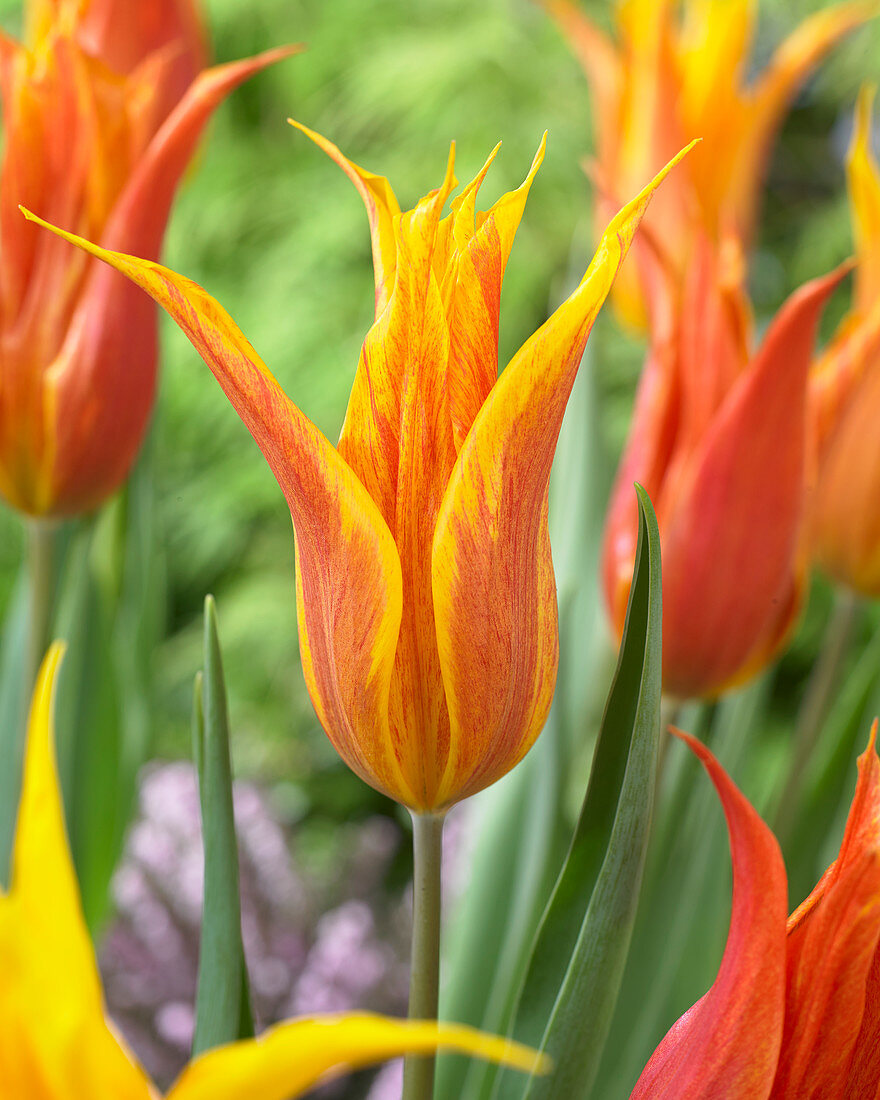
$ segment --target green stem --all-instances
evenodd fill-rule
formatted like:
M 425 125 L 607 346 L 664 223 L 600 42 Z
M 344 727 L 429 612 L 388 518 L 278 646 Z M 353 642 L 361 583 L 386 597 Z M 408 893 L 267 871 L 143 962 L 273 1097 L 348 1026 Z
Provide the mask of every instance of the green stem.
M 38 672 L 50 640 L 54 581 L 55 523 L 38 519 L 29 519 L 26 524 L 27 534 L 27 555 L 30 585 L 30 602 L 25 664 L 25 706 L 28 707 Z
M 773 821 L 773 829 L 783 847 L 793 827 L 810 760 L 813 755 L 832 704 L 843 664 L 848 654 L 860 607 L 859 597 L 850 589 L 839 589 L 820 655 L 811 675 L 799 710 L 794 733 L 791 763 Z
M 443 815 L 413 814 L 414 873 L 413 890 L 413 927 L 409 1011 L 409 1019 L 436 1020 L 438 1005 L 441 908 L 441 863 Z M 435 1057 L 431 1056 L 408 1056 L 405 1061 L 402 1100 L 432 1100 L 434 1088 Z

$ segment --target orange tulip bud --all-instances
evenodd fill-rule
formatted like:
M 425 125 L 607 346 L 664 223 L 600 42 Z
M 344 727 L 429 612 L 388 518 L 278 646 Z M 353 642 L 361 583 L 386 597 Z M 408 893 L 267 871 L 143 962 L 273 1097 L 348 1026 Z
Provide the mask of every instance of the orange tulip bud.
M 749 80 L 756 5 L 750 0 L 617 0 L 617 35 L 613 40 L 587 18 L 572 0 L 543 0 L 569 38 L 590 83 L 597 129 L 595 176 L 604 200 L 597 207 L 597 222 L 601 227 L 619 196 L 632 193 L 634 182 L 645 178 L 691 138 L 700 136 L 704 143 L 658 197 L 644 227 L 658 241 L 680 278 L 687 272 L 697 235 L 706 234 L 717 243 L 725 233 L 733 233 L 748 246 L 754 231 L 767 159 L 790 100 L 822 56 L 845 34 L 878 12 L 877 3 L 851 2 L 834 5 L 809 17 L 780 45 L 758 77 Z M 634 263 L 626 264 L 613 291 L 615 305 L 630 324 L 643 328 L 647 318 L 645 295 L 651 292 L 640 283 Z
M 157 257 L 174 193 L 207 120 L 226 94 L 251 74 L 290 51 L 280 51 L 198 73 L 204 57 L 203 31 L 189 0 L 132 5 L 115 0 L 36 0 L 28 7 L 26 44 L 0 37 L 0 71 L 5 139 L 0 195 L 0 494 L 17 509 L 40 517 L 73 514 L 96 508 L 123 481 L 139 448 L 153 403 L 157 360 L 155 307 L 117 276 L 87 266 L 68 249 L 21 220 L 16 204 L 30 204 L 108 245 Z
M 808 479 L 811 546 L 817 562 L 836 579 L 865 594 L 876 597 L 880 595 L 880 419 L 880 170 L 870 148 L 872 90 L 865 88 L 860 98 L 848 163 L 848 178 L 858 263 L 856 271 L 853 308 L 811 373 L 810 406 L 814 464 Z
M 880 1095 L 880 849 L 880 763 L 875 748 L 877 725 L 875 721 L 866 751 L 859 760 L 858 781 L 839 855 L 806 901 L 785 921 L 786 875 L 775 838 L 704 745 L 682 735 L 706 767 L 722 799 L 733 852 L 733 906 L 729 936 L 722 963 L 712 989 L 672 1027 L 644 1069 L 631 1100 L 791 1100 L 805 1096 L 833 1100 L 860 1100 Z
M 807 374 L 821 307 L 847 268 L 803 286 L 781 309 L 756 353 L 751 353 L 749 306 L 741 285 L 742 265 L 732 242 L 718 252 L 704 239 L 697 251 L 680 300 L 672 279 L 656 272 L 654 339 L 638 392 L 632 426 L 611 499 L 605 533 L 603 583 L 613 625 L 621 633 L 636 547 L 637 516 L 631 493 L 633 480 L 643 484 L 655 504 L 663 547 L 663 657 L 665 690 L 683 697 L 715 695 L 762 668 L 784 643 L 799 607 L 804 578 L 800 547 L 804 489 Z
M 500 778 L 526 754 L 544 725 L 555 683 L 558 644 L 556 596 L 547 525 L 549 474 L 562 418 L 591 327 L 655 189 L 671 165 L 613 219 L 581 284 L 497 376 L 500 287 L 513 239 L 544 150 L 543 142 L 524 183 L 484 212 L 475 212 L 476 195 L 493 158 L 441 215 L 455 182 L 451 155 L 443 184 L 403 213 L 387 180 L 357 167 L 326 139 L 305 130 L 352 178 L 367 207 L 372 234 L 376 289 L 376 320 L 366 337 L 338 447 L 333 447 L 291 402 L 222 307 L 195 284 L 155 264 L 106 251 L 67 233 L 63 235 L 115 266 L 162 304 L 190 337 L 258 443 L 286 496 L 295 530 L 299 632 L 304 675 L 317 714 L 335 747 L 359 776 L 417 812 L 438 812 Z

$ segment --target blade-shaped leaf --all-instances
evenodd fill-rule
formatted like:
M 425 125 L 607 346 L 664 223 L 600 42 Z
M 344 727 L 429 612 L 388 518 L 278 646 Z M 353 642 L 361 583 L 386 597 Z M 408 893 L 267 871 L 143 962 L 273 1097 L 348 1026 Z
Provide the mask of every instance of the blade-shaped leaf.
M 204 671 L 196 680 L 193 714 L 194 756 L 198 773 L 205 859 L 203 912 L 196 1007 L 196 1024 L 193 1046 L 194 1056 L 212 1047 L 254 1035 L 241 933 L 238 855 L 234 818 L 227 705 L 215 605 L 210 595 L 205 602 Z
M 24 567 L 13 591 L 0 638 L 0 889 L 8 886 L 9 866 L 18 805 L 23 757 L 25 720 L 27 702 L 24 688 L 28 627 L 29 594 L 26 572 Z
M 545 1079 L 531 1078 L 523 1094 L 531 1100 L 566 1100 L 587 1095 L 596 1072 L 612 1016 L 631 935 L 646 851 L 655 784 L 661 689 L 661 586 L 659 533 L 648 495 L 639 487 L 639 538 L 627 617 L 617 668 L 604 715 L 586 798 L 569 853 L 542 921 L 519 998 L 513 1033 L 537 1045 L 554 1059 L 555 1072 Z M 506 1099 L 523 1095 L 522 1085 L 506 1075 L 499 1079 L 496 1095 Z

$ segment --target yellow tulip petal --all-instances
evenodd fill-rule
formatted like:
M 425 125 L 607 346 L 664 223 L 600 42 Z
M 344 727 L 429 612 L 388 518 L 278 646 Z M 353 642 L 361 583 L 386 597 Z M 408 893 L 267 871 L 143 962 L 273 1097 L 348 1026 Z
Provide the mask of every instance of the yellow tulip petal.
M 389 528 L 354 472 L 318 429 L 292 403 L 226 311 L 198 285 L 160 265 L 103 249 L 23 211 L 26 216 L 113 266 L 146 291 L 174 318 L 204 359 L 263 452 L 284 493 L 294 521 L 298 569 L 298 608 L 303 666 L 312 701 L 328 736 L 349 765 L 365 780 L 405 801 L 406 794 L 388 729 L 388 695 L 402 608 L 401 566 Z M 344 664 L 335 660 L 338 653 L 347 655 Z
M 37 682 L 29 721 L 21 799 L 13 853 L 12 881 L 9 895 L 0 895 L 0 957 L 3 975 L 0 984 L 0 1080 L 4 1097 L 46 1100 L 66 1100 L 71 1096 L 121 1100 L 147 1100 L 152 1094 L 146 1076 L 124 1051 L 106 1024 L 99 976 L 91 942 L 82 913 L 78 888 L 68 846 L 56 768 L 51 715 L 52 695 L 63 646 L 54 645 L 46 657 Z
M 188 1065 L 166 1100 L 242 1100 L 246 1097 L 262 1100 L 293 1100 L 324 1079 L 407 1053 L 431 1053 L 441 1046 L 460 1053 L 476 1055 L 526 1071 L 548 1068 L 546 1061 L 528 1048 L 460 1026 L 403 1021 L 366 1014 L 354 1014 L 345 1016 L 301 1019 L 278 1025 L 257 1038 L 213 1050 Z
M 393 227 L 395 217 L 400 214 L 400 207 L 389 182 L 386 178 L 365 170 L 344 156 L 337 146 L 319 134 L 293 119 L 288 119 L 289 123 L 301 131 L 338 164 L 354 184 L 366 207 L 371 233 L 376 292 L 376 318 L 384 310 L 393 288 L 397 261 L 397 253 Z
M 550 469 L 565 407 L 592 323 L 610 289 L 653 192 L 684 151 L 611 221 L 581 285 L 514 357 L 485 402 L 460 453 L 441 506 L 433 547 L 433 590 L 439 649 L 451 721 L 450 758 L 436 800 L 437 806 L 449 804 L 490 784 L 513 766 L 530 747 L 543 725 L 553 692 L 557 662 L 556 597 L 547 526 L 547 494 Z
M 880 297 L 880 170 L 871 148 L 872 107 L 877 87 L 865 85 L 860 92 L 856 112 L 852 142 L 849 151 L 847 166 L 848 182 L 858 265 L 856 278 L 855 310 L 869 313 Z

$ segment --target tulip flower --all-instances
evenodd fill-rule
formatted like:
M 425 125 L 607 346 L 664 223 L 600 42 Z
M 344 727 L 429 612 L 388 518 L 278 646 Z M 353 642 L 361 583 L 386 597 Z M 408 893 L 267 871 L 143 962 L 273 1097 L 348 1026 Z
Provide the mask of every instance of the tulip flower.
M 153 404 L 157 361 L 156 308 L 119 277 L 92 267 L 21 220 L 15 204 L 27 202 L 109 246 L 157 257 L 174 193 L 210 115 L 228 93 L 249 76 L 291 51 L 283 50 L 199 73 L 204 57 L 204 35 L 192 0 L 163 0 L 145 5 L 115 0 L 31 0 L 26 6 L 26 41 L 22 44 L 0 34 L 0 74 L 5 142 L 0 189 L 0 495 L 16 509 L 36 517 L 57 517 L 93 510 L 123 482 L 139 448 Z
M 570 40 L 590 84 L 597 128 L 595 176 L 600 194 L 596 215 L 600 226 L 620 195 L 631 194 L 634 182 L 648 177 L 691 137 L 700 136 L 704 142 L 656 201 L 644 225 L 681 278 L 688 271 L 697 235 L 706 234 L 715 243 L 731 232 L 748 248 L 754 232 L 767 160 L 789 103 L 818 61 L 841 37 L 877 12 L 877 4 L 858 2 L 833 5 L 806 19 L 776 50 L 761 73 L 752 78 L 751 52 L 757 4 L 752 0 L 622 0 L 616 4 L 616 39 L 608 36 L 570 0 L 542 0 Z M 644 298 L 651 288 L 642 285 L 632 262 L 624 268 L 614 290 L 614 301 L 624 319 L 641 328 L 648 318 Z
M 607 515 L 603 561 L 603 582 L 610 618 L 618 634 L 622 631 L 637 539 L 637 512 L 629 489 L 634 480 L 643 484 L 655 505 L 664 548 L 663 688 L 679 697 L 713 696 L 748 678 L 770 661 L 788 636 L 801 602 L 805 573 L 801 550 L 806 442 L 806 400 L 808 371 L 821 307 L 846 269 L 806 284 L 787 301 L 771 324 L 758 351 L 752 352 L 749 302 L 742 288 L 743 260 L 733 240 L 716 250 L 703 238 L 679 297 L 675 278 L 657 266 L 652 345 L 640 383 L 633 420 Z
M 787 885 L 782 856 L 771 832 L 703 744 L 681 734 L 703 763 L 719 793 L 727 820 L 733 858 L 733 898 L 730 931 L 721 966 L 711 989 L 670 1029 L 639 1078 L 631 1100 L 791 1100 L 810 1097 L 825 1100 L 865 1100 L 880 1094 L 880 827 L 880 761 L 875 750 L 877 724 L 875 720 L 866 752 L 860 757 L 858 780 L 839 855 L 803 904 L 786 921 Z
M 811 421 L 815 466 L 809 479 L 811 549 L 817 561 L 835 579 L 866 595 L 880 597 L 880 432 L 876 426 L 880 410 L 880 170 L 870 148 L 872 90 L 864 89 L 859 101 L 848 161 L 848 179 L 857 255 L 853 306 L 827 349 L 816 364 L 811 377 Z
M 403 213 L 387 180 L 357 167 L 322 137 L 305 130 L 350 176 L 366 204 L 372 233 L 377 317 L 366 338 L 338 448 L 334 448 L 292 403 L 223 308 L 196 284 L 153 263 L 114 253 L 57 229 L 58 233 L 119 269 L 163 305 L 201 353 L 262 450 L 287 499 L 294 524 L 301 656 L 308 689 L 322 725 L 343 758 L 363 779 L 419 814 L 435 814 L 498 779 L 524 756 L 542 729 L 554 688 L 558 651 L 556 595 L 547 528 L 548 480 L 562 417 L 589 332 L 651 196 L 671 164 L 612 220 L 580 285 L 496 378 L 499 304 L 503 273 L 530 186 L 543 156 L 543 142 L 523 184 L 475 216 L 476 195 L 493 157 L 440 217 L 454 183 L 452 154 L 441 186 Z
M 55 760 L 51 716 L 51 699 L 62 647 L 56 644 L 49 651 L 38 679 L 30 717 L 10 892 L 0 897 L 0 1075 L 4 1100 L 158 1100 L 155 1089 L 105 1015 L 99 972 L 82 913 L 77 883 L 67 841 Z M 440 1045 L 532 1070 L 538 1057 L 525 1048 L 463 1027 L 403 1021 L 367 1014 L 299 1018 L 275 1026 L 256 1039 L 237 1042 L 207 1052 L 190 1063 L 167 1095 L 169 1100 L 282 1100 L 299 1096 L 326 1077 L 410 1051 L 433 1051 Z

